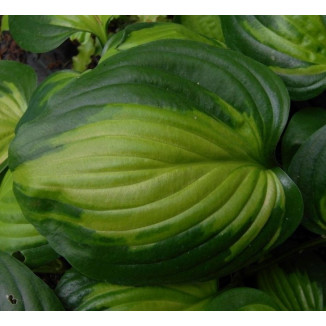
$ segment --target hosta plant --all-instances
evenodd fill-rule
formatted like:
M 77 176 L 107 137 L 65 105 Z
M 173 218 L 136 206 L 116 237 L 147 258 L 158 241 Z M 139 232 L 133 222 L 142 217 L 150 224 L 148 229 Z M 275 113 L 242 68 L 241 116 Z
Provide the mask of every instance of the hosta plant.
M 181 25 L 173 23 L 138 23 L 127 26 L 126 28 L 112 36 L 105 45 L 102 54 L 101 63 L 109 57 L 117 53 L 136 46 L 159 40 L 168 39 L 191 40 L 221 47 L 222 45 L 214 40 L 212 40 Z
M 315 132 L 326 124 L 326 109 L 318 107 L 308 107 L 296 112 L 290 120 L 282 139 L 282 166 L 287 170 L 290 164 L 293 157 L 303 143 Z
M 302 100 L 312 98 L 321 93 L 326 89 L 326 20 L 324 16 L 312 15 L 290 15 L 286 16 L 278 15 L 270 15 L 246 16 L 237 15 L 233 16 L 221 16 L 221 24 L 226 44 L 231 48 L 239 51 L 267 65 L 284 80 L 292 99 L 297 100 Z
M 326 234 L 326 124 L 310 136 L 301 146 L 296 153 L 291 161 L 289 168 L 289 173 L 293 179 L 298 185 L 302 193 L 305 205 L 304 208 L 304 218 L 303 223 L 311 231 L 324 235 Z
M 40 53 L 49 51 L 54 49 L 75 33 L 82 31 L 94 34 L 100 41 L 103 46 L 107 40 L 108 36 L 106 29 L 108 22 L 115 16 L 109 15 L 26 15 L 13 15 L 9 17 L 9 26 L 10 32 L 17 43 L 24 49 L 33 52 Z
M 268 295 L 261 291 L 249 288 L 236 288 L 219 293 L 217 289 L 217 283 L 215 279 L 208 282 L 203 282 L 173 285 L 150 286 L 138 287 L 118 285 L 102 282 L 92 280 L 71 269 L 64 274 L 59 283 L 56 289 L 56 293 L 68 310 L 86 311 L 113 310 L 135 311 L 184 310 L 206 310 L 216 311 L 227 310 L 279 310 L 277 303 Z
M 295 113 L 291 119 L 286 129 L 282 142 L 283 165 L 287 168 L 289 174 L 299 187 L 303 196 L 304 202 L 304 212 L 303 225 L 311 231 L 322 235 L 326 235 L 326 171 L 325 167 L 326 163 L 326 108 L 309 107 Z
M 0 311 L 19 311 L 23 310 L 30 311 L 38 311 L 42 310 L 47 311 L 51 311 L 64 310 L 62 304 L 51 289 L 29 269 L 25 265 L 6 253 L 0 251 Z
M 268 68 L 240 54 L 198 42 L 182 40 L 161 40 L 129 49 L 108 58 L 93 70 L 81 75 L 67 75 L 64 81 L 54 81 L 50 88 L 43 86 L 36 90 L 26 113 L 20 122 L 10 149 L 9 165 L 14 177 L 14 191 L 25 216 L 47 239 L 52 247 L 80 272 L 92 278 L 122 284 L 163 284 L 202 280 L 229 274 L 263 255 L 289 237 L 299 224 L 302 214 L 301 195 L 293 182 L 277 165 L 274 156 L 275 148 L 287 120 L 289 107 L 288 94 L 281 80 Z
M 1 75 L 0 84 L 0 172 L 4 170 L 7 166 L 8 152 L 9 145 L 14 136 L 16 125 L 26 109 L 32 93 L 36 87 L 36 75 L 33 69 L 26 65 L 17 62 L 9 61 L 0 61 L 0 77 Z
M 32 267 L 42 265 L 54 259 L 58 256 L 48 244 L 45 238 L 41 235 L 39 233 L 32 224 L 27 221 L 23 214 L 13 193 L 13 183 L 11 171 L 7 171 L 0 187 L 0 250 L 11 254 L 18 255 L 28 265 Z
M 319 311 L 326 311 L 326 263 L 318 257 L 310 253 L 300 258 L 300 256 L 277 265 L 272 266 L 262 271 L 258 274 L 258 284 L 259 288 L 271 296 L 277 303 L 281 310 L 302 311 L 306 310 Z

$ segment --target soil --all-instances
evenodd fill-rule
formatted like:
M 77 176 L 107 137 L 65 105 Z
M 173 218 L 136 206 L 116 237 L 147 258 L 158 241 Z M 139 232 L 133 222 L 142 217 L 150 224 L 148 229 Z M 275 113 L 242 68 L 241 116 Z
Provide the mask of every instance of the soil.
M 35 71 L 38 77 L 38 82 L 43 81 L 46 77 L 55 72 L 60 70 L 72 68 L 72 57 L 77 54 L 77 44 L 72 42 L 68 40 L 55 50 L 45 53 L 37 54 L 26 51 L 20 48 L 11 36 L 9 32 L 3 32 L 0 36 L 0 60 L 9 60 L 18 61 L 22 63 L 26 64 L 32 67 Z

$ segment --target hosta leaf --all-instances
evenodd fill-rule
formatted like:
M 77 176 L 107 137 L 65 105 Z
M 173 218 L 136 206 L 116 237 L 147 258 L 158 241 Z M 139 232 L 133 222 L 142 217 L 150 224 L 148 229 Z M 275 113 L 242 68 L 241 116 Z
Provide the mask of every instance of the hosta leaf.
M 7 254 L 0 251 L 0 310 L 3 311 L 52 311 L 63 310 L 62 304 L 51 289 L 29 269 L 16 259 Z
M 54 259 L 58 256 L 50 247 L 47 243 L 46 239 L 37 232 L 35 228 L 25 218 L 18 204 L 13 192 L 13 181 L 11 172 L 7 171 L 0 188 L 0 250 L 13 254 L 19 252 L 23 257 L 25 263 L 30 266 L 34 266 L 41 265 Z
M 125 29 L 113 35 L 105 45 L 102 54 L 101 62 L 105 61 L 109 57 L 117 53 L 131 48 L 140 45 L 155 41 L 166 39 L 170 39 L 191 40 L 213 45 L 220 46 L 220 44 L 201 35 L 181 25 L 173 23 L 138 23 L 136 24 L 128 25 Z
M 19 256 L 28 266 L 33 267 L 39 266 L 47 263 L 55 259 L 58 255 L 49 245 L 46 240 L 25 218 L 17 202 L 12 189 L 13 185 L 12 175 L 9 170 L 1 183 L 0 192 L 0 250 Z M 68 71 L 62 71 L 53 74 L 42 83 L 33 94 L 30 100 L 32 107 L 36 103 L 39 110 L 37 113 L 30 109 L 24 116 L 23 119 L 18 122 L 17 126 L 22 122 L 33 118 L 35 114 L 42 114 L 45 106 L 51 95 L 66 85 L 72 78 L 79 74 Z M 13 126 L 13 133 L 16 126 Z M 30 94 L 27 95 L 29 99 Z
M 305 310 L 317 310 L 321 311 L 326 309 L 326 302 L 325 298 L 326 290 L 326 265 L 322 260 L 317 257 L 309 255 L 311 257 L 300 257 L 294 261 L 287 262 L 280 265 L 275 265 L 258 273 L 258 284 L 261 289 L 272 296 L 277 301 L 279 306 L 284 310 L 304 311 Z
M 220 20 L 220 16 L 216 15 L 184 15 L 180 16 L 176 16 L 175 19 L 177 22 L 192 30 L 209 38 L 215 39 L 221 42 L 224 42 L 224 38 L 223 34 Z
M 244 288 L 236 288 L 224 291 L 213 298 L 201 303 L 196 307 L 192 307 L 191 311 L 192 310 L 225 311 L 269 311 L 280 310 L 278 303 L 271 297 L 267 294 L 262 291 L 255 289 L 242 287 Z
M 303 225 L 313 232 L 320 234 L 326 234 L 326 125 L 325 125 L 310 136 L 306 142 L 301 146 L 294 156 L 289 167 L 289 174 L 298 185 L 302 193 L 304 201 L 304 214 Z
M 106 25 L 113 16 L 107 15 L 40 15 L 14 15 L 9 17 L 9 24 L 10 32 L 17 43 L 24 49 L 33 52 L 40 53 L 49 51 L 56 48 L 74 33 L 80 31 L 90 32 L 97 36 L 103 46 L 107 39 Z
M 289 99 L 282 81 L 265 66 L 235 52 L 191 41 L 179 40 L 162 40 L 126 50 L 107 59 L 93 70 L 75 78 L 50 98 L 40 111 L 38 102 L 34 101 L 23 118 L 10 152 L 10 167 L 13 172 L 15 193 L 25 215 L 48 240 L 50 244 L 78 270 L 91 278 L 108 280 L 113 283 L 136 284 L 149 284 L 183 282 L 209 278 L 230 273 L 262 255 L 290 235 L 300 222 L 302 211 L 301 194 L 287 175 L 275 166 L 274 151 L 287 119 Z
M 79 76 L 79 73 L 73 71 L 65 70 L 61 70 L 63 71 L 56 72 L 52 74 L 48 77 L 38 86 L 30 100 L 29 105 L 29 110 L 24 113 L 24 114 L 17 124 L 17 129 L 19 126 L 27 121 L 34 119 L 35 117 L 46 113 L 46 109 L 48 102 L 54 94 L 55 94 L 61 89 L 65 87 L 71 81 Z
M 29 99 L 36 85 L 36 76 L 34 70 L 28 66 L 17 62 L 11 61 L 0 60 L 0 172 L 7 166 L 8 150 L 9 145 L 14 135 L 16 125 L 25 110 L 26 110 Z
M 214 280 L 207 282 L 172 285 L 134 287 L 130 286 L 115 285 L 110 283 L 94 281 L 82 275 L 72 268 L 63 275 L 55 291 L 67 310 L 90 311 L 107 310 L 142 311 L 174 310 L 219 311 L 254 310 L 281 310 L 275 300 L 267 294 L 259 290 L 250 288 L 236 288 L 219 293 L 217 291 L 216 281 Z
M 316 131 L 320 128 L 326 125 L 326 110 L 322 108 L 313 107 L 309 107 L 301 110 L 294 114 L 289 123 L 284 134 L 282 141 L 282 163 L 284 168 L 288 169 L 290 163 L 294 155 L 302 144 Z
M 217 289 L 216 281 L 211 281 L 203 283 L 157 286 L 137 287 L 117 285 L 92 280 L 84 276 L 72 269 L 65 273 L 61 279 L 56 290 L 58 296 L 68 310 L 90 311 L 91 310 L 113 310 L 136 311 L 153 311 L 164 310 L 162 311 L 184 310 L 199 302 L 206 301 L 216 295 Z
M 312 98 L 319 94 L 326 89 L 326 26 L 322 16 L 296 15 L 284 16 L 280 15 L 250 16 L 221 16 L 221 22 L 226 44 L 231 48 L 235 49 L 267 65 L 275 72 L 280 75 L 285 82 L 292 99 L 301 100 Z

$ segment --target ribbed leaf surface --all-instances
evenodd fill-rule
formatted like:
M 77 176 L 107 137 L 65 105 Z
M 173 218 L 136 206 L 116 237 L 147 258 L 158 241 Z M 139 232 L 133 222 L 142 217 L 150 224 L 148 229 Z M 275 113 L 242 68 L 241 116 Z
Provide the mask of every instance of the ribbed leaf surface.
M 152 286 L 138 287 L 125 286 L 93 281 L 72 269 L 65 273 L 61 279 L 55 291 L 67 309 L 72 310 L 86 311 L 111 310 L 134 311 L 157 311 L 161 310 L 165 311 L 184 310 L 199 302 L 205 302 L 217 294 L 217 289 L 216 281 L 181 285 Z
M 326 26 L 322 16 L 297 15 L 287 16 L 277 15 L 243 16 L 239 15 L 237 16 L 221 16 L 221 22 L 226 44 L 231 48 L 239 51 L 267 65 L 274 71 L 282 77 L 286 84 L 292 99 L 299 100 L 312 98 L 319 94 L 326 89 Z
M 294 156 L 289 167 L 289 174 L 298 185 L 302 193 L 305 205 L 304 206 L 304 215 L 303 224 L 310 230 L 319 234 L 326 234 L 326 125 L 319 129 L 308 138 L 299 149 Z
M 19 251 L 22 255 L 25 263 L 32 266 L 43 264 L 56 258 L 57 255 L 49 246 L 46 239 L 35 229 L 33 225 L 26 220 L 14 195 L 13 190 L 13 181 L 11 172 L 8 170 L 1 184 L 0 191 L 0 250 L 13 254 Z M 37 251 L 37 255 L 33 253 Z
M 134 311 L 178 311 L 182 310 L 193 311 L 226 311 L 253 310 L 257 311 L 280 310 L 279 306 L 275 300 L 267 294 L 259 290 L 251 288 L 236 288 L 225 291 L 219 294 L 215 280 L 207 282 L 175 285 L 134 287 L 130 286 L 115 285 L 110 283 L 94 281 L 82 275 L 72 268 L 63 275 L 56 289 L 56 293 L 64 305 L 68 310 L 85 311 L 113 310 Z
M 36 76 L 32 68 L 26 65 L 17 62 L 1 60 L 0 63 L 0 173 L 7 166 L 8 150 L 9 145 L 14 136 L 15 129 L 16 125 L 27 107 L 28 101 L 36 85 Z
M 313 256 L 305 259 L 300 258 L 297 261 L 280 265 L 281 266 L 276 265 L 259 273 L 258 278 L 258 283 L 260 288 L 272 296 L 278 303 L 282 310 L 301 311 L 313 310 L 314 311 L 320 311 L 326 309 L 325 295 L 326 291 L 326 277 L 325 279 L 326 266 L 324 262 Z
M 298 225 L 302 214 L 301 197 L 295 185 L 275 164 L 273 152 L 288 116 L 288 98 L 286 90 L 278 77 L 265 67 L 232 51 L 221 49 L 190 41 L 165 40 L 151 43 L 125 51 L 106 60 L 95 69 L 71 81 L 48 100 L 40 115 L 38 105 L 35 101 L 26 113 L 33 112 L 29 118 L 23 118 L 10 152 L 10 167 L 13 171 L 16 195 L 25 215 L 47 238 L 51 245 L 79 271 L 96 279 L 105 279 L 113 283 L 144 284 L 182 282 L 230 273 L 259 256 L 288 237 Z
M 0 311 L 50 311 L 63 310 L 62 304 L 51 289 L 29 269 L 20 262 L 6 253 L 0 252 Z

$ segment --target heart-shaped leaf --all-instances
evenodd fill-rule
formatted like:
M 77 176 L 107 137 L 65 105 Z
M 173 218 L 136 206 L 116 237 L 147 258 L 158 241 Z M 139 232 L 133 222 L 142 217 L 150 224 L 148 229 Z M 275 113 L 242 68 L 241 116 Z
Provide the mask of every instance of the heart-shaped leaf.
M 302 212 L 302 199 L 297 187 L 275 163 L 274 151 L 287 120 L 289 100 L 287 92 L 281 80 L 266 67 L 240 54 L 197 42 L 181 40 L 161 40 L 126 50 L 107 59 L 93 70 L 72 79 L 40 108 L 39 101 L 33 101 L 17 130 L 17 135 L 10 149 L 10 167 L 13 172 L 15 193 L 25 215 L 47 238 L 51 246 L 81 272 L 89 277 L 124 284 L 148 284 L 186 282 L 224 275 L 243 267 L 286 239 L 300 223 Z

